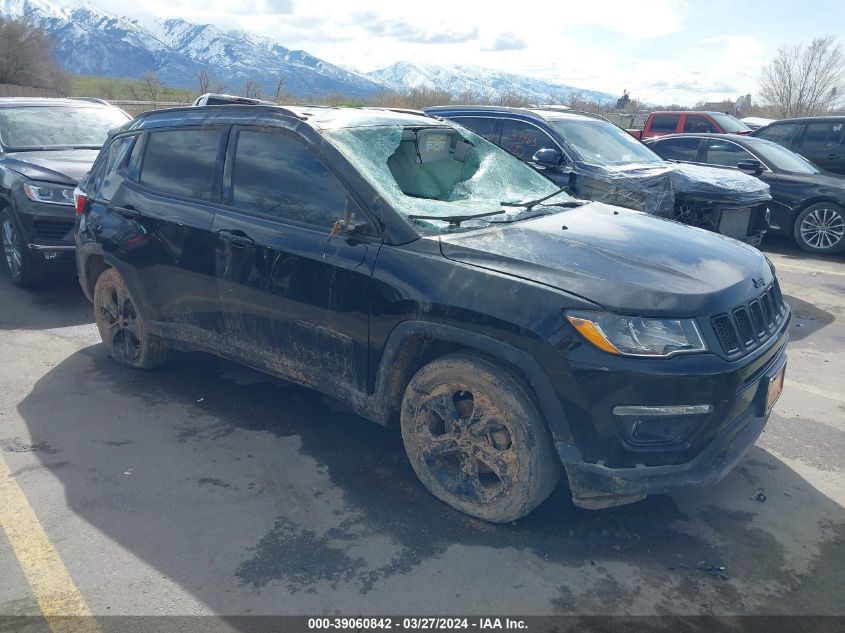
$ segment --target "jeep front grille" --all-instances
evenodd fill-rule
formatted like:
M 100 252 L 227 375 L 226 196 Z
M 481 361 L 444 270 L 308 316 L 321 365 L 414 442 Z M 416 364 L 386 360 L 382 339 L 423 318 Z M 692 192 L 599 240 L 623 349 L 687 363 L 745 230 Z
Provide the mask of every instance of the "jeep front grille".
M 725 354 L 732 355 L 753 350 L 769 340 L 782 322 L 786 313 L 786 307 L 777 279 L 765 291 L 745 304 L 734 307 L 729 313 L 716 315 L 711 320 L 714 332 Z

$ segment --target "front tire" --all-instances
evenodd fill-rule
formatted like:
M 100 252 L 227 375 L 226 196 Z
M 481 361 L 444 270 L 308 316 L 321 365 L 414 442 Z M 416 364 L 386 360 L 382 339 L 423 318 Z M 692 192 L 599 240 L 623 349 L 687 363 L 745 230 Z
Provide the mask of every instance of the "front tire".
M 413 469 L 425 487 L 437 498 L 465 514 L 496 523 L 510 522 L 526 515 L 549 496 L 558 483 L 561 467 L 546 426 L 531 397 L 518 380 L 489 360 L 467 353 L 455 353 L 433 361 L 421 369 L 407 385 L 402 405 L 401 427 L 404 444 Z
M 108 349 L 110 355 L 115 361 L 134 368 L 149 369 L 162 365 L 167 359 L 167 347 L 161 339 L 149 332 L 148 326 L 138 311 L 136 302 L 117 270 L 111 267 L 102 273 L 97 280 L 94 291 L 94 307 L 96 323 L 102 340 Z
M 845 210 L 842 206 L 832 203 L 823 202 L 812 205 L 803 210 L 796 219 L 794 226 L 794 237 L 799 247 L 803 250 L 814 253 L 823 254 L 835 254 L 845 249 Z
M 3 258 L 8 276 L 14 285 L 21 287 L 31 287 L 37 284 L 42 278 L 42 264 L 37 255 L 32 253 L 29 249 L 19 225 L 11 212 L 7 209 L 0 213 L 0 243 L 2 247 Z

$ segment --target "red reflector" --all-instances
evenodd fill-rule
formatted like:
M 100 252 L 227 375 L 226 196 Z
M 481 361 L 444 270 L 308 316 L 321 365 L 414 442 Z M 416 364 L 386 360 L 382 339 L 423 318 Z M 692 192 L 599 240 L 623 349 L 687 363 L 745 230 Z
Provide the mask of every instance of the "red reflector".
M 77 188 L 74 192 L 75 211 L 76 215 L 80 215 L 83 213 L 85 206 L 87 202 L 87 197 L 80 191 Z

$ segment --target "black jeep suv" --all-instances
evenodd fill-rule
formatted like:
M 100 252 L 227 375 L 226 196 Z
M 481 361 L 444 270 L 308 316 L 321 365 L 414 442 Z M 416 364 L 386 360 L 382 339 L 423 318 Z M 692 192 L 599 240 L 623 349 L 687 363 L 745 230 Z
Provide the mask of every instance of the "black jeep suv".
M 634 211 L 572 199 L 527 165 L 466 129 L 419 114 L 393 110 L 231 105 L 164 110 L 140 116 L 115 133 L 80 188 L 76 257 L 81 286 L 92 302 L 102 339 L 116 361 L 145 369 L 164 362 L 170 349 L 209 351 L 310 387 L 344 401 L 369 420 L 400 427 L 412 466 L 431 493 L 466 514 L 502 523 L 523 516 L 549 496 L 564 471 L 576 505 L 598 509 L 691 485 L 715 482 L 735 465 L 759 435 L 782 386 L 789 315 L 771 265 L 759 251 L 732 239 Z
M 81 99 L 3 98 L 0 102 L 0 234 L 7 272 L 13 283 L 22 287 L 40 281 L 48 263 L 73 263 L 74 189 L 78 181 L 90 168 L 110 128 L 124 124 L 130 117 L 120 110 L 101 101 Z

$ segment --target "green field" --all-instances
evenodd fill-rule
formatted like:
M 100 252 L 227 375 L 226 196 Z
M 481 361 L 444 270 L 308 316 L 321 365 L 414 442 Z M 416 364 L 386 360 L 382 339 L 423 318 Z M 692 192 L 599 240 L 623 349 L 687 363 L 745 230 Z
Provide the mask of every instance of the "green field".
M 154 99 L 146 83 L 138 80 L 124 79 L 97 76 L 71 75 L 71 96 L 77 96 L 94 97 L 109 100 L 154 100 L 162 102 L 190 102 L 196 95 L 195 91 L 169 86 L 160 86 Z

